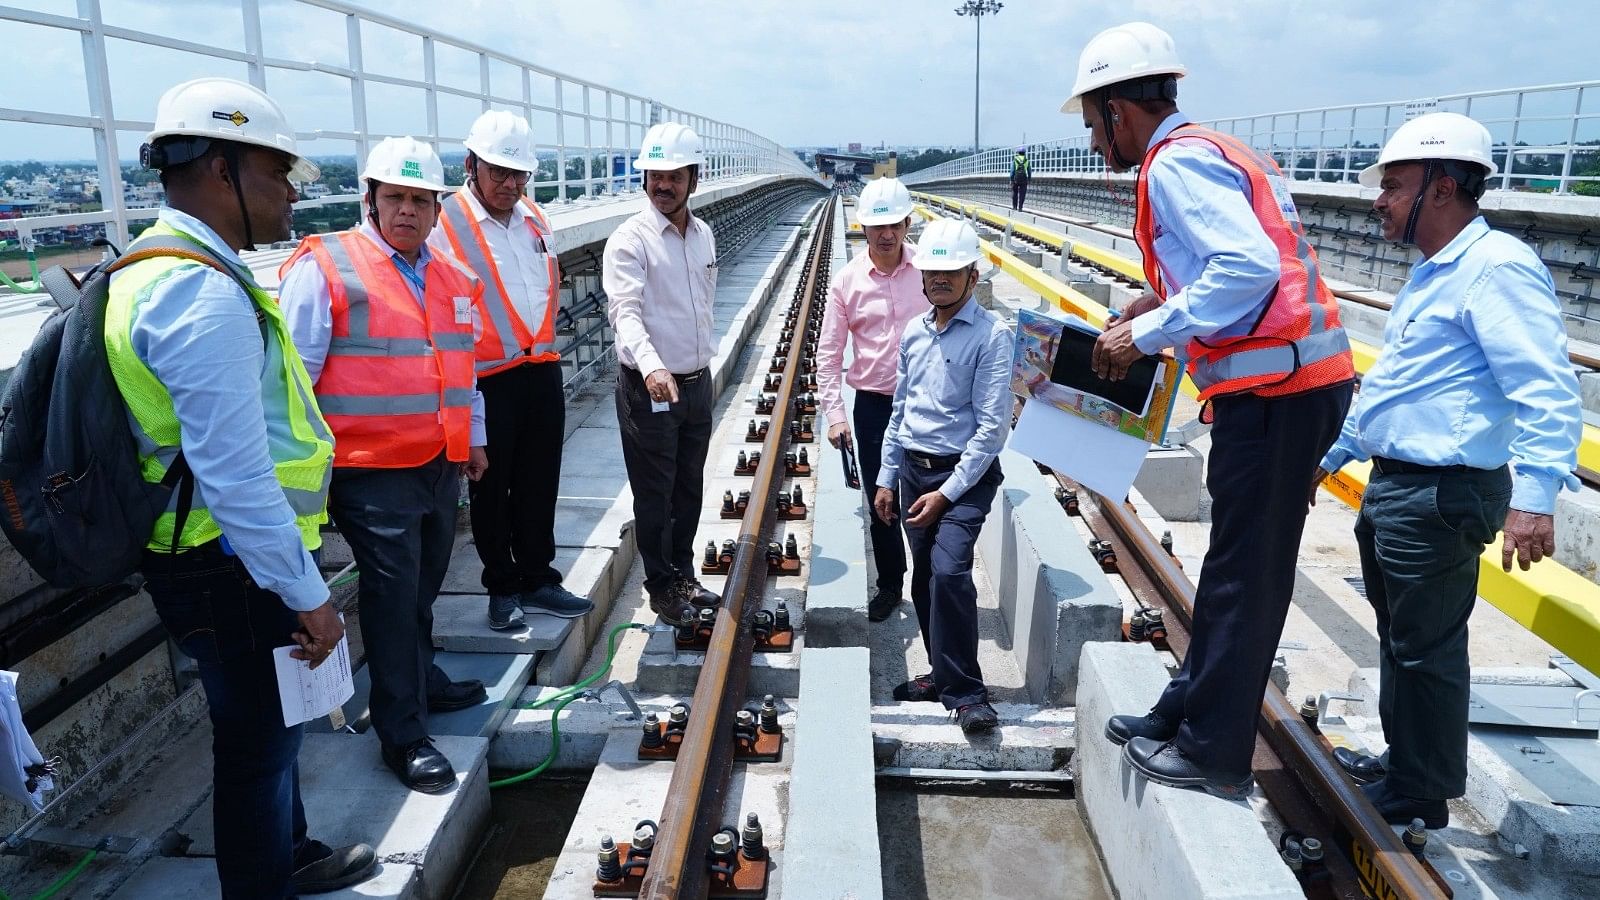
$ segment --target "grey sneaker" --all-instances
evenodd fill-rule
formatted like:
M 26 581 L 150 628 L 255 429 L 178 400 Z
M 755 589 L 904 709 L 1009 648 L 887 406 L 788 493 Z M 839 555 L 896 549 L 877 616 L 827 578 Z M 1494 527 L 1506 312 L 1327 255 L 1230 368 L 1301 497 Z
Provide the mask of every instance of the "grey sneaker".
M 521 605 L 521 596 L 517 594 L 492 594 L 489 599 L 488 619 L 490 628 L 499 631 L 506 631 L 525 628 L 524 615 Z
M 544 613 L 564 618 L 576 618 L 586 614 L 594 609 L 594 603 L 586 598 L 577 596 L 559 584 L 547 584 L 533 591 L 526 591 L 521 594 L 521 602 L 523 606 L 532 608 L 533 612 Z

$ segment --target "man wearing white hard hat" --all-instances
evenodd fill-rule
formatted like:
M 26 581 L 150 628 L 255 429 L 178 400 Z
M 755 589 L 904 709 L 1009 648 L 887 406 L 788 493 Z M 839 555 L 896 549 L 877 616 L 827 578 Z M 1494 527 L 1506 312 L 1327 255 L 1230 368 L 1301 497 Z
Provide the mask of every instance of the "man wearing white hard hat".
M 1391 823 L 1421 818 L 1429 829 L 1448 824 L 1447 800 L 1465 794 L 1470 677 L 1467 632 L 1483 549 L 1504 526 L 1502 565 L 1509 572 L 1515 559 L 1523 570 L 1554 552 L 1554 509 L 1560 488 L 1580 489 L 1575 470 L 1582 427 L 1579 387 L 1567 357 L 1567 337 L 1551 274 L 1534 251 L 1518 239 L 1490 228 L 1477 207 L 1487 179 L 1497 174 L 1490 134 L 1480 123 L 1457 113 L 1431 113 L 1401 124 L 1359 182 L 1381 191 L 1373 204 L 1386 238 L 1421 251 L 1390 312 L 1380 353 L 1338 438 L 1313 475 L 1311 501 L 1321 480 L 1354 459 L 1373 462 L 1355 529 L 1367 598 L 1376 611 L 1380 654 L 1380 713 L 1388 749 L 1380 759 L 1338 747 L 1335 757 Z
M 618 227 L 607 241 L 603 257 L 603 282 L 619 360 L 616 403 L 626 467 L 633 495 L 638 550 L 645 570 L 645 586 L 651 609 L 672 625 L 697 607 L 715 606 L 721 599 L 696 578 L 694 541 L 703 500 L 703 470 L 712 432 L 714 393 L 708 366 L 716 346 L 713 311 L 717 275 L 715 241 L 710 225 L 691 214 L 687 201 L 696 188 L 706 158 L 700 137 L 689 127 L 668 121 L 648 129 L 633 167 L 643 171 L 648 206 Z
M 914 204 L 906 187 L 894 178 L 881 178 L 868 182 L 856 201 L 856 216 L 866 237 L 867 253 L 855 257 L 834 276 L 816 351 L 819 408 L 828 423 L 828 442 L 858 455 L 865 485 L 875 485 L 880 467 L 883 436 L 892 412 L 900 339 L 907 323 L 928 311 L 921 278 L 912 264 L 915 249 L 906 239 Z M 874 518 L 869 527 L 876 577 L 875 591 L 867 609 L 871 621 L 885 621 L 901 603 L 906 562 L 904 538 L 898 521 L 881 522 Z M 844 409 L 840 380 L 853 388 L 853 432 Z M 843 363 L 846 344 L 854 345 L 848 369 Z
M 298 644 L 292 655 L 321 666 L 343 637 L 343 626 L 314 560 L 326 514 L 333 441 L 277 305 L 256 283 L 238 251 L 289 237 L 296 192 L 290 181 L 315 180 L 317 168 L 297 154 L 295 134 L 279 105 L 256 87 L 226 78 L 202 78 L 177 85 L 162 96 L 140 159 L 159 172 L 166 196 L 157 221 L 127 248 L 127 260 L 153 255 L 113 271 L 106 309 L 106 349 L 112 375 L 127 402 L 144 472 L 153 483 L 185 468 L 174 506 L 157 520 L 142 568 L 157 613 L 176 646 L 196 661 L 213 728 L 215 861 L 223 898 L 281 898 L 336 890 L 366 879 L 377 865 L 374 850 L 362 844 L 335 850 L 309 838 L 297 777 L 303 726 L 284 727 L 272 649 Z
M 920 271 L 924 296 L 932 308 L 906 325 L 899 349 L 893 411 L 885 433 L 873 512 L 885 524 L 902 517 L 912 556 L 911 592 L 931 670 L 895 688 L 896 700 L 943 703 L 967 734 L 997 728 L 998 716 L 989 702 L 978 658 L 977 594 L 972 575 L 975 542 L 1003 477 L 997 458 L 1009 431 L 1012 401 L 1008 389 L 1013 341 L 1006 323 L 974 300 L 981 255 L 977 233 L 962 220 L 938 219 L 925 226 L 911 263 Z
M 386 138 L 371 150 L 364 169 L 366 221 L 348 231 L 307 237 L 283 265 L 279 300 L 336 441 L 329 513 L 351 548 L 359 576 L 360 621 L 371 684 L 371 717 L 384 761 L 410 789 L 439 792 L 457 783 L 451 762 L 430 743 L 427 714 L 471 707 L 486 699 L 480 681 L 453 682 L 433 661 L 432 610 L 451 558 L 461 473 L 477 481 L 487 468 L 482 398 L 475 384 L 474 307 L 481 301 L 482 283 L 447 257 L 431 253 L 426 242 L 438 215 L 438 194 L 444 189 L 443 166 L 431 146 L 408 137 Z
M 1250 767 L 1260 703 L 1293 593 L 1305 516 L 1304 481 L 1336 436 L 1352 395 L 1354 367 L 1335 298 L 1321 278 L 1317 258 L 1304 234 L 1288 183 L 1270 158 L 1233 137 L 1192 123 L 1177 109 L 1178 80 L 1187 73 L 1170 36 L 1150 23 L 1136 22 L 1108 29 L 1091 39 L 1080 57 L 1075 85 L 1061 111 L 1081 116 L 1094 148 L 1117 173 L 1138 167 L 1135 234 L 1150 287 L 1096 343 L 1090 363 L 1098 375 L 1119 380 L 1139 357 L 1172 348 L 1184 356 L 1203 405 L 1201 419 L 1214 422 L 1206 482 L 1213 501 L 1210 543 L 1197 584 L 1193 640 L 1181 669 L 1148 715 L 1117 715 L 1106 724 L 1106 738 L 1122 745 L 1129 764 L 1148 780 L 1238 798 L 1254 785 Z
M 591 611 L 593 603 L 566 590 L 555 566 L 555 511 L 558 498 L 564 429 L 564 389 L 555 335 L 561 281 L 556 254 L 548 247 L 553 232 L 545 214 L 524 191 L 537 166 L 529 125 L 521 115 L 490 109 L 475 121 L 466 139 L 466 186 L 443 201 L 439 226 L 428 237 L 430 247 L 457 260 L 475 274 L 484 287 L 476 367 L 485 406 L 489 469 L 469 486 L 472 533 L 483 567 L 482 583 L 489 596 L 487 615 L 490 627 L 500 631 L 524 628 L 523 609 L 571 619 Z

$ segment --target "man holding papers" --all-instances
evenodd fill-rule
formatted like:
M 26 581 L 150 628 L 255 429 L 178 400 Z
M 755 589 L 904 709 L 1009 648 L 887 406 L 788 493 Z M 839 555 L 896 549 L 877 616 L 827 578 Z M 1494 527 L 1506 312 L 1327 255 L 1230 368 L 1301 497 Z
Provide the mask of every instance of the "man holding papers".
M 1291 598 L 1305 514 L 1305 481 L 1336 436 L 1350 401 L 1354 369 L 1335 300 L 1321 279 L 1315 254 L 1305 239 L 1289 188 L 1274 162 L 1227 134 L 1194 125 L 1176 108 L 1177 82 L 1186 72 L 1169 35 L 1151 24 L 1138 22 L 1109 29 L 1093 38 L 1080 56 L 1077 80 L 1062 112 L 1081 114 L 1094 148 L 1116 172 L 1139 168 L 1135 233 L 1153 298 L 1143 298 L 1096 342 L 1090 363 L 1097 375 L 1117 380 L 1142 356 L 1179 347 L 1204 405 L 1201 418 L 1215 422 L 1206 483 L 1213 499 L 1211 539 L 1197 585 L 1191 645 L 1182 667 L 1149 715 L 1113 717 L 1105 730 L 1137 771 L 1158 784 L 1201 788 L 1230 799 L 1247 795 L 1253 783 L 1249 768 L 1259 706 Z
M 886 524 L 902 515 L 912 554 L 911 593 L 932 671 L 895 688 L 898 700 L 943 702 L 966 733 L 989 731 L 998 725 L 979 667 L 976 590 L 972 577 L 975 542 L 1002 479 L 997 457 L 1009 429 L 1012 338 L 1004 322 L 973 300 L 981 255 L 976 231 L 962 221 L 937 220 L 927 225 L 911 262 L 922 274 L 923 292 L 934 308 L 906 324 L 900 344 L 893 409 L 885 434 L 873 511 Z

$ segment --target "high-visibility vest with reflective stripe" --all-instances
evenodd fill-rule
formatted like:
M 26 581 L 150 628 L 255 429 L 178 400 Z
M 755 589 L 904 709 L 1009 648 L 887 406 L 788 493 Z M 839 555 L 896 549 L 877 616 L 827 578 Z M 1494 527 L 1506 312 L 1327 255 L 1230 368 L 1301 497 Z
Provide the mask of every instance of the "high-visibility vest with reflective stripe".
M 1184 350 L 1189 357 L 1188 370 L 1202 401 L 1218 395 L 1247 392 L 1263 396 L 1284 396 L 1342 383 L 1355 377 L 1348 338 L 1342 327 L 1337 302 L 1320 275 L 1316 254 L 1306 239 L 1288 185 L 1274 161 L 1231 136 L 1201 126 L 1185 124 L 1147 151 L 1138 176 L 1135 238 L 1143 254 L 1143 268 L 1152 291 L 1165 300 L 1171 287 L 1155 251 L 1155 223 L 1148 199 L 1148 173 L 1156 154 L 1173 141 L 1209 143 L 1249 180 L 1251 209 L 1279 254 L 1280 278 L 1248 335 L 1191 340 Z
M 526 323 L 507 292 L 489 245 L 465 195 L 466 187 L 443 201 L 439 223 L 457 259 L 477 276 L 485 287 L 480 308 L 483 331 L 477 345 L 477 373 L 481 378 L 526 363 L 547 362 L 560 359 L 554 347 L 556 313 L 559 307 L 560 279 L 557 256 L 547 251 L 553 233 L 545 214 L 525 196 L 521 202 L 530 214 L 523 220 L 531 232 L 535 243 L 544 247 L 548 277 L 547 293 L 543 320 L 538 323 Z
M 326 359 L 316 383 L 318 404 L 335 434 L 335 467 L 405 468 L 423 465 L 444 452 L 448 461 L 463 462 L 468 458 L 474 385 L 472 307 L 481 291 L 478 281 L 443 255 L 434 255 L 426 271 L 424 296 L 419 301 L 385 250 L 357 229 L 306 238 L 280 269 L 285 274 L 302 256 L 311 255 L 327 281 L 331 297 L 332 331 Z
M 1031 171 L 1029 159 L 1025 156 L 1021 154 L 1014 154 L 1013 161 L 1012 177 L 1015 178 L 1019 176 L 1026 178 L 1031 177 Z
M 262 290 L 253 286 L 248 292 L 262 327 L 265 362 L 260 374 L 268 447 L 276 478 L 293 513 L 306 549 L 317 549 L 321 543 L 319 526 L 327 521 L 326 504 L 334 444 L 330 428 L 318 410 L 311 381 L 275 301 Z M 134 264 L 111 275 L 104 333 L 111 372 L 128 407 L 144 479 L 154 484 L 162 479 L 181 447 L 181 430 L 170 393 L 132 347 L 131 330 L 140 308 L 167 279 L 204 265 L 174 257 L 159 257 Z M 184 551 L 217 539 L 223 532 L 204 505 L 203 492 L 196 490 L 177 548 Z M 148 545 L 153 550 L 172 549 L 178 498 L 176 490 L 168 508 L 157 520 Z M 160 222 L 146 232 L 195 240 Z M 232 359 L 215 361 L 219 367 L 238 363 Z M 245 269 L 246 282 L 254 283 Z

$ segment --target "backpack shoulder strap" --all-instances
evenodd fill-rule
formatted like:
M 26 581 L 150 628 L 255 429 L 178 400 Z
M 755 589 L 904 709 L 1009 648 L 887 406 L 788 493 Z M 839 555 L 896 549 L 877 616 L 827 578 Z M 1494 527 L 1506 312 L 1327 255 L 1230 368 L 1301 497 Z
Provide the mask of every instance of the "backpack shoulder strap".
M 164 235 L 153 235 L 136 240 L 125 253 L 107 265 L 103 271 L 108 274 L 145 260 L 164 257 L 175 257 L 206 265 L 230 277 L 248 292 L 251 287 L 241 275 L 237 268 L 200 244 L 180 238 Z

